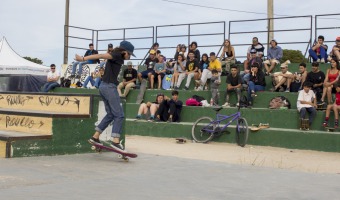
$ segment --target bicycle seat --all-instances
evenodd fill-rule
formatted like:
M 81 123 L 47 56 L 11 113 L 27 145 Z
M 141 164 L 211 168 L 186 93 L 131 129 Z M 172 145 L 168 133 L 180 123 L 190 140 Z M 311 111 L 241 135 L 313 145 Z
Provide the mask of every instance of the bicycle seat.
M 223 109 L 223 107 L 221 106 L 215 106 L 211 108 L 214 108 L 212 109 L 218 112 L 219 111 Z

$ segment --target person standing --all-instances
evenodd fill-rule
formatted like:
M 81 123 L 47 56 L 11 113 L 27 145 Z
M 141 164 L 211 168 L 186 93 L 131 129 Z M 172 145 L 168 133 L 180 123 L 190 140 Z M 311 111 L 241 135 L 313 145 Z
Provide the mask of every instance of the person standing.
M 55 88 L 60 86 L 58 82 L 60 77 L 60 75 L 59 71 L 56 70 L 56 68 L 55 64 L 51 64 L 50 66 L 50 70 L 47 75 L 47 83 L 45 83 L 42 89 L 42 92 L 47 92 Z
M 113 122 L 112 131 L 111 135 L 112 139 L 111 147 L 120 150 L 124 150 L 123 146 L 120 142 L 120 135 L 121 135 L 124 117 L 124 112 L 122 107 L 120 103 L 120 98 L 117 90 L 118 80 L 117 78 L 119 74 L 121 67 L 125 60 L 129 60 L 131 55 L 135 57 L 133 53 L 134 47 L 130 42 L 126 41 L 122 41 L 119 47 L 115 48 L 111 53 L 99 54 L 82 57 L 83 56 L 76 55 L 76 61 L 83 61 L 101 59 L 107 59 L 107 61 L 104 74 L 102 78 L 102 82 L 99 87 L 99 92 L 101 96 L 105 106 L 106 114 L 100 123 L 96 126 L 95 131 L 92 137 L 89 141 L 97 144 L 102 145 L 99 139 L 100 134 Z

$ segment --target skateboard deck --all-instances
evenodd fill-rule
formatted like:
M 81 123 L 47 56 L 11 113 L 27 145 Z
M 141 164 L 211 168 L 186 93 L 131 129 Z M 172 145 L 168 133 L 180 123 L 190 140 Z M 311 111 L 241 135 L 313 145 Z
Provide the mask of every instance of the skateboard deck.
M 180 144 L 182 144 L 186 143 L 186 138 L 176 138 L 176 142 Z
M 171 84 L 172 74 L 167 74 L 169 75 L 165 75 L 163 78 L 162 83 L 162 87 L 165 91 L 166 90 L 170 89 Z
M 335 128 L 329 127 L 325 127 L 325 130 L 329 132 L 334 132 L 335 130 Z
M 109 151 L 117 153 L 119 158 L 121 158 L 125 160 L 128 160 L 128 158 L 126 157 L 135 158 L 137 157 L 137 154 L 125 152 L 126 151 L 121 151 L 105 145 L 105 144 L 109 144 L 108 143 L 104 141 L 100 141 L 103 142 L 103 145 L 101 145 L 94 143 L 89 140 L 88 142 L 92 145 L 92 150 L 97 150 L 95 151 L 101 152 L 103 150 Z
M 138 104 L 142 103 L 144 96 L 144 94 L 146 90 L 147 84 L 147 82 L 144 78 L 141 83 L 140 90 L 139 88 L 139 93 L 137 97 L 136 103 Z

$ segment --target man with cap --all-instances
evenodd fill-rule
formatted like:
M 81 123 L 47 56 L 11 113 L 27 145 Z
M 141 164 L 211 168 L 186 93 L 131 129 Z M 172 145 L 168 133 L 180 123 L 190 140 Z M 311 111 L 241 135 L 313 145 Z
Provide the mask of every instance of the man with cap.
M 308 73 L 306 79 L 306 83 L 307 81 L 312 83 L 312 89 L 314 92 L 316 96 L 318 104 L 319 103 L 321 102 L 321 100 L 323 90 L 323 86 L 325 78 L 325 76 L 324 72 L 320 71 L 319 68 L 319 63 L 315 62 L 312 63 L 312 68 L 311 72 Z
M 118 80 L 117 78 L 119 74 L 121 67 L 124 63 L 124 60 L 129 60 L 131 55 L 135 57 L 133 53 L 134 47 L 130 42 L 126 41 L 122 41 L 119 47 L 115 48 L 111 53 L 99 54 L 82 57 L 83 56 L 76 55 L 75 58 L 78 61 L 83 61 L 101 59 L 107 59 L 107 61 L 104 74 L 102 78 L 102 81 L 99 87 L 99 92 L 105 105 L 105 109 L 107 113 L 100 123 L 96 126 L 94 135 L 92 137 L 89 141 L 101 145 L 99 138 L 100 134 L 107 128 L 109 124 L 113 123 L 111 137 L 112 135 L 112 140 L 111 147 L 120 150 L 124 150 L 123 146 L 120 142 L 120 138 L 123 126 L 124 114 L 122 106 L 120 104 L 120 98 L 117 90 Z
M 112 49 L 113 51 L 113 46 L 111 43 L 109 44 L 108 45 L 107 53 L 111 53 Z M 106 67 L 105 66 L 107 60 L 105 60 L 100 63 L 100 68 Z
M 280 69 L 281 67 L 281 72 L 275 72 L 272 76 L 273 86 L 274 86 L 271 91 L 277 91 L 279 90 L 281 92 L 285 91 L 286 92 L 290 92 L 290 87 L 292 80 L 294 76 L 291 72 L 288 71 L 288 64 L 290 64 L 290 61 L 288 60 L 281 64 Z
M 327 51 L 328 47 L 325 43 L 324 45 L 324 36 L 320 35 L 319 37 L 318 35 L 318 41 L 314 43 L 314 44 L 310 50 L 309 49 L 309 53 L 313 60 L 313 62 L 324 63 L 326 62 L 327 56 Z
M 334 45 L 330 54 L 330 57 L 335 57 L 337 61 L 338 60 L 340 63 L 340 37 L 339 35 L 336 39 L 336 45 Z M 331 60 L 329 57 L 329 61 Z
M 250 63 L 251 57 L 251 50 L 253 50 L 253 48 L 256 52 L 256 56 L 260 58 L 262 60 L 264 49 L 265 49 L 263 45 L 259 42 L 258 43 L 258 39 L 257 37 L 253 37 L 252 41 L 252 45 L 250 45 L 247 51 L 247 60 L 244 61 L 244 68 L 245 70 L 249 70 L 248 68 L 249 64 L 251 66 L 252 64 Z M 260 67 L 262 67 L 261 65 Z
M 270 43 L 271 47 L 267 50 L 267 59 L 264 63 L 264 66 L 266 70 L 266 74 L 269 75 L 272 71 L 276 65 L 280 63 L 280 60 L 283 56 L 283 51 L 281 47 L 277 45 L 277 41 L 273 39 Z M 271 66 L 268 66 L 269 65 Z
M 152 49 L 151 49 L 149 53 L 149 57 L 146 59 L 144 64 L 147 66 L 149 66 L 150 61 L 151 62 L 156 63 L 158 63 L 158 58 L 156 56 L 156 51 Z
M 133 62 L 129 61 L 127 63 L 127 69 L 124 70 L 123 75 L 123 82 L 121 82 L 118 86 L 118 90 L 119 96 L 124 97 L 126 97 L 127 96 L 129 92 L 132 87 L 135 87 L 136 82 L 137 78 L 137 71 L 132 67 L 132 63 Z M 121 91 L 125 87 L 123 95 Z
M 82 74 L 82 66 L 85 64 L 91 64 L 100 63 L 99 59 L 92 59 L 90 60 L 82 61 L 78 61 L 74 62 L 72 66 L 72 70 L 70 78 L 75 78 L 73 77 L 80 78 Z M 94 50 L 94 46 L 91 42 L 89 45 L 89 49 L 86 52 L 84 56 L 84 57 L 86 56 L 98 54 L 98 51 Z M 75 77 L 76 70 L 78 63 L 79 65 L 78 75 L 76 76 Z

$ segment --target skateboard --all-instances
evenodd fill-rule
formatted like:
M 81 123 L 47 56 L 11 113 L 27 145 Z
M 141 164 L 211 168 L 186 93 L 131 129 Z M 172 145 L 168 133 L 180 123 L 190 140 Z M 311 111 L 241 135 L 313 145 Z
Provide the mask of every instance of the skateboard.
M 186 143 L 186 138 L 176 138 L 176 142 L 180 144 L 182 144 Z
M 329 132 L 334 132 L 335 130 L 335 128 L 329 127 L 325 127 L 325 130 Z
M 172 74 L 167 74 L 169 75 L 165 75 L 162 81 L 162 87 L 165 91 L 166 90 L 170 89 L 171 84 Z
M 147 81 L 144 79 L 142 79 L 141 85 L 139 91 L 139 93 L 137 97 L 136 103 L 139 104 L 143 102 L 144 93 L 145 93 L 147 85 Z
M 258 131 L 262 129 L 270 128 L 269 124 L 267 123 L 259 123 L 261 124 L 256 125 L 258 124 L 252 124 L 251 131 Z
M 137 156 L 137 154 L 125 152 L 126 151 L 121 151 L 108 146 L 106 146 L 110 143 L 104 141 L 100 141 L 104 144 L 101 145 L 94 143 L 89 140 L 88 142 L 92 145 L 91 149 L 99 153 L 100 153 L 104 150 L 114 152 L 118 154 L 118 158 L 123 159 L 125 161 L 129 161 L 129 158 L 136 158 Z
M 301 117 L 300 122 L 300 130 L 309 130 L 309 119 L 302 119 Z
M 326 110 L 327 108 L 326 109 L 325 104 L 317 104 L 317 106 L 316 110 Z

